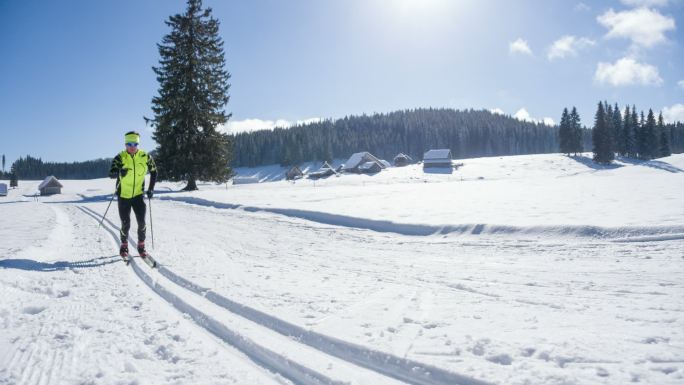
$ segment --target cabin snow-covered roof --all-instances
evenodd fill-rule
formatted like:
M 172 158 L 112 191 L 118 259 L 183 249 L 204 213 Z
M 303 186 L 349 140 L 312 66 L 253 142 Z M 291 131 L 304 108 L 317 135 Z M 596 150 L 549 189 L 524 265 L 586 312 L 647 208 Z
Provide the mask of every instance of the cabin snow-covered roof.
M 351 155 L 347 162 L 345 162 L 343 170 L 351 170 L 366 162 L 371 161 L 380 162 L 377 158 L 368 152 L 359 152 Z
M 382 168 L 387 167 L 376 157 L 368 152 L 359 152 L 351 155 L 351 156 L 348 160 L 344 165 L 343 170 L 347 171 L 354 170 L 362 164 L 368 162 L 374 162 L 378 164 Z
M 423 160 L 427 160 L 446 159 L 451 159 L 451 153 L 449 149 L 433 149 L 428 151 L 424 154 Z
M 56 177 L 52 176 L 47 176 L 41 183 L 38 187 L 38 189 L 42 189 L 46 187 L 63 187 L 63 185 L 58 181 Z

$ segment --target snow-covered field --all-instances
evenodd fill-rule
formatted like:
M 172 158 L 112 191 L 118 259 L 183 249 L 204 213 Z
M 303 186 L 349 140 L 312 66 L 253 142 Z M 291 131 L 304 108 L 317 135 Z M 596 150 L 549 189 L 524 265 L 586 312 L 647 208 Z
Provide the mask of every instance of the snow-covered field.
M 154 270 L 139 261 L 127 267 L 119 260 L 115 239 L 119 221 L 114 202 L 101 229 L 96 216 L 105 212 L 113 185 L 112 180 L 64 181 L 63 195 L 33 198 L 37 182 L 20 181 L 20 187 L 0 199 L 0 384 L 239 384 L 328 383 L 377 384 L 415 383 L 434 384 L 684 384 L 684 154 L 647 162 L 620 161 L 610 168 L 596 167 L 587 159 L 552 154 L 463 160 L 452 174 L 426 173 L 417 165 L 386 170 L 376 175 L 346 175 L 320 180 L 279 181 L 250 185 L 200 185 L 200 192 L 176 192 L 182 184 L 159 183 L 152 207 L 155 248 L 151 250 L 162 267 Z M 278 176 L 282 168 L 239 169 L 240 175 Z

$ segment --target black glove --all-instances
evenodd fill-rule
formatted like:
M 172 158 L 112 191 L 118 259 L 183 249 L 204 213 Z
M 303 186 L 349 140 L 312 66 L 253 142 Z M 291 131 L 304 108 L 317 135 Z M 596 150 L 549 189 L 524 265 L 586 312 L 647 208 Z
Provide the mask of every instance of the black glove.
M 127 175 L 128 169 L 124 168 L 121 168 L 119 171 L 119 175 L 120 173 L 121 177 L 125 177 Z
M 151 190 L 147 190 L 146 194 L 148 198 L 148 199 L 152 199 L 153 195 L 153 191 Z
M 112 172 L 109 174 L 109 178 L 113 179 L 117 179 L 118 177 L 118 173 L 116 172 Z

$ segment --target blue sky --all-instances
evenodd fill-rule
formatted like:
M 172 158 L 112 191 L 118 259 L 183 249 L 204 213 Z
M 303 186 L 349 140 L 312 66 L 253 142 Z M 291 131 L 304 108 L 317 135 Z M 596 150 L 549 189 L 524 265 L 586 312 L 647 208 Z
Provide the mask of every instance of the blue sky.
M 545 1 L 541 0 L 287 0 L 220 1 L 203 0 L 221 22 L 221 34 L 225 42 L 227 69 L 232 75 L 228 110 L 234 116 L 224 130 L 245 130 L 318 118 L 337 118 L 353 114 L 381 112 L 420 107 L 485 108 L 522 118 L 559 121 L 564 106 L 577 106 L 584 124 L 591 124 L 597 100 L 636 104 L 637 108 L 663 110 L 669 120 L 684 120 L 684 0 Z M 151 100 L 158 88 L 152 68 L 159 61 L 156 45 L 169 30 L 164 22 L 171 14 L 184 12 L 184 0 L 66 0 L 62 1 L 0 0 L 0 110 L 1 154 L 6 154 L 8 164 L 27 153 L 51 161 L 77 161 L 112 156 L 123 148 L 123 132 L 136 129 L 143 134 L 143 149 L 155 148 L 150 129 L 144 126 L 143 116 L 151 116 Z

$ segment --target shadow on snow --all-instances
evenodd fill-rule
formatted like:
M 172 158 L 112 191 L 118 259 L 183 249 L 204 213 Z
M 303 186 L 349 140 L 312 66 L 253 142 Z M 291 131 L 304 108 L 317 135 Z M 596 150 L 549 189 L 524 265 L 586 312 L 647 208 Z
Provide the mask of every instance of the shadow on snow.
M 121 261 L 120 256 L 107 256 L 78 261 L 68 261 L 42 262 L 26 259 L 8 259 L 0 260 L 0 268 L 48 272 L 70 269 L 92 268 L 107 265 Z
M 609 170 L 624 167 L 623 165 L 611 163 L 607 164 L 596 163 L 593 159 L 585 156 L 569 156 L 569 158 L 589 168 L 596 170 Z
M 673 173 L 677 173 L 684 172 L 683 170 L 666 162 L 655 160 L 643 160 L 627 157 L 619 156 L 614 159 L 626 164 L 637 166 L 649 167 Z M 624 165 L 615 163 L 605 164 L 596 163 L 593 159 L 585 156 L 569 156 L 569 158 L 590 168 L 596 170 L 609 170 L 624 167 Z
M 655 160 L 641 160 L 632 158 L 622 157 L 616 157 L 620 161 L 628 164 L 653 168 L 673 173 L 677 173 L 684 172 L 683 170 L 666 162 Z

